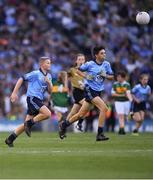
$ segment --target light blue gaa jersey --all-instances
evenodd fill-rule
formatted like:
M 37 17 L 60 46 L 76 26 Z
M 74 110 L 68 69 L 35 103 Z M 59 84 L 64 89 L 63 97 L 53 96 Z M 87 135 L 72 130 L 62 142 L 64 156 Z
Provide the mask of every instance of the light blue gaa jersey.
M 131 92 L 133 93 L 131 94 L 134 94 L 136 98 L 137 98 L 141 101 L 147 101 L 148 98 L 151 93 L 151 89 L 149 85 L 145 86 L 145 87 L 140 84 L 138 84 L 134 86 Z
M 86 80 L 86 84 L 89 85 L 90 88 L 96 91 L 100 91 L 104 90 L 104 81 L 106 79 L 99 75 L 103 72 L 106 72 L 106 74 L 111 75 L 113 75 L 113 71 L 112 70 L 109 62 L 108 61 L 104 61 L 100 64 L 98 64 L 95 60 L 91 60 L 80 66 L 79 70 L 84 71 L 90 76 L 93 78 L 91 80 L 87 79 Z
M 27 81 L 28 83 L 27 93 L 26 93 L 28 97 L 31 96 L 37 97 L 38 98 L 42 100 L 44 99 L 44 94 L 46 90 L 47 92 L 47 84 L 44 78 L 45 78 L 46 75 L 41 71 L 41 69 L 38 70 L 34 71 L 33 71 L 29 73 L 26 74 L 22 77 L 24 81 Z M 49 79 L 52 83 L 52 78 L 50 74 L 47 73 L 48 80 Z

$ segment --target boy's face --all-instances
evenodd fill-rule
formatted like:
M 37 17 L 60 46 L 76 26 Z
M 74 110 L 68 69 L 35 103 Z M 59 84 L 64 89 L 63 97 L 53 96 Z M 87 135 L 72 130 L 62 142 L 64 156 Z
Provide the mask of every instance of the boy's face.
M 96 59 L 101 60 L 103 61 L 106 57 L 106 54 L 105 49 L 100 50 L 96 55 L 95 54 Z
M 51 60 L 49 59 L 47 59 L 41 63 L 41 67 L 45 70 L 49 71 L 51 67 Z
M 149 77 L 147 76 L 145 76 L 140 80 L 142 85 L 147 85 L 149 80 Z
M 123 82 L 125 80 L 121 75 L 117 75 L 117 81 L 119 82 Z

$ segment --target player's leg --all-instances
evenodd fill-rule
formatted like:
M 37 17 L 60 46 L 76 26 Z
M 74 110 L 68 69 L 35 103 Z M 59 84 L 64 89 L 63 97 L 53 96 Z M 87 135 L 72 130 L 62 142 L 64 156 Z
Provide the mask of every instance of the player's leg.
M 81 106 L 82 105 L 78 104 L 75 103 L 72 108 L 67 117 L 67 121 L 68 120 L 75 114 L 80 110 Z
M 76 121 L 81 118 L 84 118 L 90 107 L 90 103 L 86 101 L 84 101 L 79 111 L 79 112 L 72 116 L 69 120 L 70 124 L 74 123 Z
M 72 108 L 70 112 L 67 117 L 67 120 L 69 120 L 72 116 L 78 112 L 81 106 L 81 104 L 77 104 L 75 103 Z M 81 119 L 83 118 L 79 119 L 78 124 L 77 122 L 76 128 L 80 131 L 82 131 L 82 125 L 83 119 Z
M 118 134 L 121 135 L 125 135 L 126 133 L 125 132 L 125 128 L 124 130 L 125 125 L 124 114 L 118 114 L 119 124 L 119 130 Z
M 145 112 L 144 111 L 140 111 L 141 120 L 139 125 L 138 130 L 140 128 L 144 120 L 145 114 Z
M 62 113 L 58 111 L 56 111 L 57 119 L 59 123 L 62 119 Z
M 123 102 L 116 101 L 115 103 L 115 107 L 119 122 L 119 130 L 118 134 L 120 135 L 124 135 L 125 133 L 124 126 L 125 128 L 125 103 Z
M 142 118 L 140 112 L 136 112 L 133 114 L 133 118 L 135 121 L 135 129 L 133 131 L 133 135 L 137 135 L 138 133 L 138 131 L 142 123 Z
M 84 99 L 81 100 L 73 105 L 73 106 L 70 112 L 67 117 L 67 121 L 68 120 L 75 114 L 79 111 L 83 103 Z M 76 126 L 77 129 L 82 132 L 83 131 L 82 128 L 82 123 L 84 119 L 82 118 L 81 117 L 78 121 L 77 125 Z
M 33 120 L 35 123 L 41 121 L 45 120 L 49 118 L 51 118 L 51 112 L 44 104 L 39 110 L 39 114 L 34 117 Z
M 98 96 L 92 99 L 92 103 L 98 108 L 100 112 L 98 120 L 98 130 L 96 140 L 99 141 L 108 140 L 109 138 L 104 136 L 103 127 L 104 129 L 104 124 L 106 117 L 106 113 L 108 109 L 108 108 L 104 101 Z
M 78 112 L 82 105 L 85 98 L 84 97 L 84 90 L 78 89 L 79 88 L 74 88 L 73 93 L 73 95 L 75 103 L 74 104 L 77 109 L 74 111 L 73 110 L 74 114 L 71 114 L 69 118 L 68 116 L 68 119 Z M 84 119 L 82 118 L 80 118 L 77 123 L 76 127 L 79 131 L 83 131 L 82 128 L 82 123 Z
M 30 138 L 31 134 L 31 129 L 34 124 L 40 121 L 46 120 L 47 119 L 51 117 L 51 113 L 49 109 L 44 105 L 39 109 L 39 113 L 32 119 L 28 120 L 24 123 L 26 135 L 27 134 Z
M 22 124 L 18 127 L 16 128 L 14 132 L 10 134 L 8 138 L 6 138 L 5 142 L 9 147 L 13 147 L 14 146 L 13 143 L 18 136 L 24 132 L 25 128 L 24 127 L 24 123 Z M 27 121 L 33 118 L 35 116 L 31 115 L 27 115 L 25 119 L 25 121 Z
M 131 110 L 131 102 L 129 101 L 125 101 L 127 102 L 123 102 L 124 106 L 124 124 L 126 119 L 127 121 L 129 119 L 129 115 L 132 115 L 130 114 Z M 124 132 L 123 130 L 124 134 L 126 134 L 124 129 Z
M 62 140 L 65 136 L 66 130 L 66 128 L 79 119 L 84 117 L 88 111 L 90 106 L 90 103 L 86 101 L 84 101 L 83 104 L 78 113 L 77 113 L 71 117 L 70 118 L 70 119 L 65 121 L 60 124 L 59 129 L 59 135 Z
M 136 113 L 137 116 L 135 116 L 135 113 L 133 118 L 135 118 L 136 124 L 136 126 L 134 130 L 133 129 L 133 133 L 138 133 L 139 129 L 141 126 L 143 122 L 145 113 L 144 111 L 139 111 L 138 114 L 139 112 L 138 116 Z

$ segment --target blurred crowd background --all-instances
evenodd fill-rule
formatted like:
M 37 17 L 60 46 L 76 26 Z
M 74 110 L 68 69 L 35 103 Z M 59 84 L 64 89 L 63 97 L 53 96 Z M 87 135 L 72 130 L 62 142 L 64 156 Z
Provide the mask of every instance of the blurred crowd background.
M 24 115 L 25 109 L 25 88 L 22 88 L 20 95 L 21 97 L 19 102 L 14 107 L 10 102 L 9 97 L 14 86 L 18 78 L 25 73 L 38 68 L 38 61 L 41 56 L 50 56 L 53 61 L 51 72 L 53 77 L 56 78 L 57 74 L 60 70 L 68 70 L 74 63 L 74 56 L 78 53 L 84 53 L 86 57 L 86 60 L 91 60 L 92 56 L 91 49 L 96 45 L 103 45 L 106 47 L 107 59 L 111 62 L 114 72 L 123 69 L 128 73 L 129 81 L 132 86 L 138 82 L 139 76 L 142 72 L 146 72 L 150 74 L 149 84 L 153 89 L 153 19 L 148 25 L 142 26 L 136 24 L 135 19 L 136 14 L 140 11 L 147 11 L 153 18 L 153 5 L 152 0 L 74 0 L 4 0 L 0 0 L 0 95 L 1 99 L 0 104 L 0 120 L 6 117 L 14 119 Z M 112 82 L 106 82 L 106 99 L 110 99 L 110 91 Z M 148 105 L 150 109 L 149 113 L 147 114 L 149 118 L 153 118 L 153 114 L 151 111 L 151 107 L 153 107 L 153 96 L 152 96 Z

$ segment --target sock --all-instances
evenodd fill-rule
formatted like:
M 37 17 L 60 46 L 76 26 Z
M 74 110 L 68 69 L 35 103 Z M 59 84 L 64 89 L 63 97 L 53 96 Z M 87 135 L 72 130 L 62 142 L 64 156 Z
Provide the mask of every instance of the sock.
M 82 119 L 79 119 L 78 124 L 82 125 L 82 123 L 84 119 L 80 118 Z
M 103 133 L 103 127 L 98 127 L 98 135 Z
M 68 125 L 69 127 L 71 123 L 67 120 L 65 120 L 62 124 L 62 126 L 64 129 L 68 127 Z
M 13 142 L 17 137 L 17 135 L 13 132 L 8 138 L 9 141 Z
M 28 126 L 32 127 L 35 123 L 33 119 L 29 119 L 31 120 L 27 121 Z

